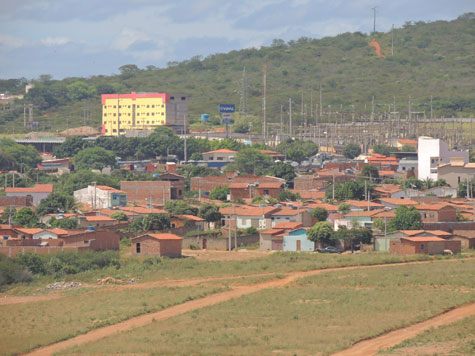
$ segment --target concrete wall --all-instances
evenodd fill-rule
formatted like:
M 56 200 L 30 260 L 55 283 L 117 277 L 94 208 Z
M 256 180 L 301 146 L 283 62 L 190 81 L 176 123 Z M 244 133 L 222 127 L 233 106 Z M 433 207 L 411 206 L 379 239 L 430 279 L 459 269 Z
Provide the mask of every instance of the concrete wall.
M 52 193 L 44 192 L 6 192 L 6 197 L 12 198 L 13 197 L 17 197 L 20 199 L 24 198 L 29 199 L 28 196 L 31 196 L 33 200 L 33 206 L 37 206 L 40 204 L 41 200 L 46 198 Z
M 446 166 L 438 168 L 438 175 L 439 179 L 445 179 L 448 184 L 453 188 L 458 188 L 459 183 L 466 182 L 468 176 L 469 180 L 473 179 L 473 175 L 475 174 L 475 168 L 452 166 Z
M 0 247 L 0 253 L 8 257 L 14 257 L 18 255 L 30 252 L 30 253 L 41 254 L 53 254 L 59 252 L 63 252 L 67 251 L 78 252 L 89 250 L 89 247 L 60 246 L 48 247 L 24 246 L 20 246 L 16 247 L 11 246 L 7 247 Z
M 202 249 L 205 247 L 210 250 L 228 250 L 228 238 L 208 238 L 203 236 L 195 237 L 183 237 L 183 248 L 188 248 L 193 245 Z M 238 236 L 237 239 L 237 247 L 243 247 L 248 246 L 259 242 L 259 235 L 255 234 L 256 235 Z M 235 239 L 232 235 L 231 244 L 231 249 L 235 249 Z

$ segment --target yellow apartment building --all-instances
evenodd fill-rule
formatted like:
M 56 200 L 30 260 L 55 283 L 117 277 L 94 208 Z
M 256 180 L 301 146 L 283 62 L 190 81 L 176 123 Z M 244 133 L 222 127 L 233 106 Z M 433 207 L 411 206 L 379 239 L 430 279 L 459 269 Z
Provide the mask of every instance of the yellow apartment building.
M 171 127 L 175 132 L 180 133 L 183 131 L 184 122 L 185 118 L 188 113 L 188 97 L 184 95 L 175 95 L 164 93 L 139 93 L 133 92 L 129 94 L 102 94 L 102 134 L 106 136 L 117 136 L 121 135 L 132 136 L 144 136 L 149 132 L 153 131 L 156 127 L 164 125 Z

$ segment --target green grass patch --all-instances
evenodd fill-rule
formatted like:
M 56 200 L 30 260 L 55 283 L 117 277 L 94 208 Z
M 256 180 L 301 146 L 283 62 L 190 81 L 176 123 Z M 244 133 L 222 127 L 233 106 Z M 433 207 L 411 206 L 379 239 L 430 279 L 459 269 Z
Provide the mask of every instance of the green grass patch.
M 396 346 L 380 353 L 378 354 L 405 355 L 409 354 L 414 355 L 440 355 L 463 356 L 475 354 L 475 337 L 474 333 L 475 327 L 475 316 L 470 316 L 457 322 L 428 330 L 423 333 Z
M 135 316 L 156 311 L 178 304 L 224 290 L 224 288 L 212 286 L 195 286 L 193 287 L 171 288 L 163 287 L 157 288 L 114 291 L 104 291 L 97 293 L 70 296 L 55 300 L 25 304 L 7 305 L 0 306 L 0 347 L 2 355 L 11 355 L 21 353 L 40 346 L 46 345 L 84 333 L 92 329 L 120 322 Z
M 283 288 L 268 289 L 207 308 L 198 310 L 85 345 L 65 350 L 62 354 L 114 354 L 211 355 L 227 354 L 238 355 L 301 355 L 314 354 L 327 355 L 350 346 L 359 340 L 376 336 L 384 332 L 432 317 L 445 309 L 475 300 L 474 294 L 459 275 L 469 279 L 467 272 L 474 269 L 475 261 L 442 261 L 427 264 L 359 269 L 324 273 L 295 282 Z

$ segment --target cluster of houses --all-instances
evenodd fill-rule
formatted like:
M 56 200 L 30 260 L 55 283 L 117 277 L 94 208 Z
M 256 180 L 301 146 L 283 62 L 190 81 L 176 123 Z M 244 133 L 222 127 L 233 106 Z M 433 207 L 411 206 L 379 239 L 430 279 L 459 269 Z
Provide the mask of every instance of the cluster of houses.
M 319 162 L 317 166 L 307 166 L 292 182 L 270 176 L 241 175 L 237 172 L 228 172 L 220 176 L 192 177 L 189 189 L 195 193 L 194 205 L 198 207 L 205 202 L 212 202 L 219 206 L 222 219 L 210 224 L 200 217 L 189 215 L 170 216 L 171 228 L 158 234 L 150 233 L 133 238 L 132 253 L 138 255 L 153 254 L 180 256 L 182 247 L 193 244 L 201 248 L 215 248 L 230 249 L 244 244 L 259 243 L 260 250 L 301 251 L 314 251 L 317 246 L 308 239 L 307 232 L 318 220 L 311 214 L 314 208 L 325 208 L 329 214 L 327 220 L 336 231 L 343 226 L 348 228 L 357 227 L 373 229 L 374 241 L 370 249 L 398 254 L 460 252 L 462 247 L 475 248 L 475 206 L 472 192 L 468 189 L 466 198 L 457 198 L 458 184 L 475 179 L 475 163 L 468 163 L 468 153 L 463 151 L 449 151 L 446 144 L 440 140 L 421 136 L 418 141 L 402 139 L 397 144 L 416 147 L 417 152 L 397 152 L 391 156 L 376 154 L 363 154 L 351 160 L 340 157 Z M 0 244 L 0 253 L 10 256 L 27 251 L 46 253 L 71 249 L 76 251 L 87 250 L 118 249 L 123 229 L 136 219 L 154 213 L 167 213 L 163 208 L 166 202 L 185 199 L 185 177 L 176 173 L 176 163 L 169 162 L 164 173 L 159 174 L 159 180 L 147 181 L 122 181 L 119 189 L 101 185 L 92 185 L 74 192 L 74 197 L 79 206 L 78 212 L 51 214 L 41 217 L 41 222 L 47 224 L 50 219 L 75 218 L 78 222 L 78 229 L 30 229 L 9 225 L 1 226 L 3 237 Z M 366 200 L 349 200 L 337 203 L 327 198 L 335 185 L 356 180 L 366 165 L 377 167 L 379 174 L 378 182 L 372 181 L 373 189 Z M 8 187 L 0 198 L 0 213 L 9 206 L 35 209 L 53 190 L 53 184 L 37 184 L 30 188 Z M 412 206 L 420 212 L 424 230 L 386 232 L 387 227 L 399 206 Z M 188 162 L 219 169 L 233 161 L 237 151 L 222 149 L 203 153 L 203 160 Z M 191 230 L 204 231 L 221 227 L 223 236 L 234 236 L 234 241 L 230 239 L 225 244 L 214 242 L 204 235 L 191 242 L 184 235 Z M 408 179 L 412 177 L 435 181 L 443 178 L 449 185 L 424 188 L 394 182 L 397 178 Z M 210 200 L 210 196 L 215 187 L 229 187 L 228 203 Z M 281 192 L 288 189 L 300 197 L 297 201 L 276 202 Z M 264 150 L 262 152 L 276 160 L 285 160 L 285 156 L 277 152 Z M 42 165 L 42 169 L 68 163 L 52 161 Z M 118 221 L 114 216 L 119 210 L 127 216 L 127 221 Z M 135 169 L 136 162 L 123 162 L 123 169 Z M 238 236 L 237 231 L 251 231 L 252 237 Z M 152 172 L 155 168 L 149 161 L 144 169 Z M 252 203 L 260 196 L 259 203 Z M 341 249 L 347 247 L 341 242 Z M 379 228 L 374 228 L 376 220 Z

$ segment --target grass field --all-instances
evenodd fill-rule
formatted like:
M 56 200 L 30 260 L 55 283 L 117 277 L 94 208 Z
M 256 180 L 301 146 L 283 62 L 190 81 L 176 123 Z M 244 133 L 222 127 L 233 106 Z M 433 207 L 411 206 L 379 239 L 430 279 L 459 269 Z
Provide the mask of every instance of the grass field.
M 417 337 L 408 340 L 384 352 L 380 352 L 381 355 L 401 356 L 405 355 L 418 356 L 460 356 L 475 355 L 475 315 L 454 323 L 427 331 Z
M 62 277 L 61 280 L 72 281 L 79 281 L 85 283 L 96 283 L 96 279 L 109 277 L 125 280 L 132 278 L 138 279 L 138 283 L 160 280 L 179 279 L 189 279 L 246 275 L 265 273 L 280 273 L 342 266 L 378 264 L 422 260 L 429 260 L 433 258 L 426 255 L 400 256 L 393 256 L 386 253 L 369 253 L 349 255 L 336 255 L 309 253 L 282 253 L 278 252 L 259 258 L 237 261 L 201 261 L 194 258 L 173 259 L 163 258 L 159 259 L 151 258 L 140 259 L 133 257 L 127 257 L 121 258 L 121 269 L 113 267 L 101 270 L 95 270 Z M 44 290 L 38 292 L 47 284 L 56 280 L 51 276 L 40 278 L 28 285 L 23 284 L 11 287 L 7 293 L 20 295 L 43 294 L 52 293 Z
M 41 302 L 0 306 L 0 354 L 5 355 L 15 354 L 65 339 L 98 327 L 116 323 L 134 316 L 159 310 L 213 293 L 224 290 L 224 288 L 209 286 L 195 286 L 183 288 L 169 288 L 165 287 L 133 290 L 106 291 L 76 295 Z
M 85 345 L 65 350 L 62 354 L 141 354 L 164 355 L 217 355 L 221 354 L 244 355 L 326 355 L 349 346 L 361 339 L 376 336 L 386 331 L 426 319 L 448 308 L 475 301 L 473 275 L 475 260 L 444 261 L 440 260 L 425 264 L 360 268 L 355 270 L 332 271 L 299 280 L 283 288 L 268 289 L 213 306 L 191 312 Z

